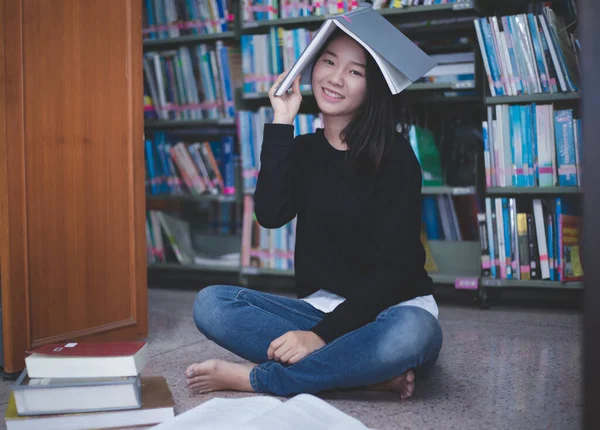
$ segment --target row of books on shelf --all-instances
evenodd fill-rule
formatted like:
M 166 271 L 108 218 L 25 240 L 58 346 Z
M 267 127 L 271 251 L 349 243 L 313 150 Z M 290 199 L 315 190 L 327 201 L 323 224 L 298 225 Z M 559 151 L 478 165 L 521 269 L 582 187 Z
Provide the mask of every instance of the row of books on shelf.
M 427 195 L 422 197 L 422 223 L 424 227 L 425 235 L 428 240 L 452 240 L 456 241 L 469 240 L 477 240 L 478 234 L 476 227 L 477 223 L 477 204 L 475 195 L 453 196 L 447 195 L 443 195 L 431 196 Z
M 311 41 L 316 32 L 302 28 L 286 29 L 279 27 L 270 27 L 268 34 L 242 35 L 241 40 L 243 87 L 245 94 L 261 93 L 268 92 L 278 75 L 291 68 Z M 309 90 L 310 86 L 302 84 L 300 90 Z
M 229 48 L 220 41 L 216 41 L 214 45 L 199 44 L 192 47 L 182 46 L 177 49 L 154 52 L 146 52 L 143 59 L 145 104 L 144 109 L 146 119 L 173 120 L 192 120 L 230 118 L 235 118 L 234 88 Z
M 579 44 L 561 17 L 555 14 L 551 7 L 545 6 L 540 14 L 531 13 L 497 17 L 495 16 L 475 19 L 474 23 L 491 95 L 496 96 L 579 91 L 579 66 L 577 53 L 580 52 Z
M 279 27 L 270 27 L 267 34 L 241 35 L 243 87 L 245 95 L 268 92 L 278 76 L 286 70 L 291 68 L 311 41 L 316 32 L 304 28 L 286 29 Z M 435 54 L 430 57 L 438 64 L 417 81 L 421 83 L 452 83 L 470 88 L 474 87 L 475 73 L 475 61 L 474 52 L 465 52 L 461 53 Z M 310 86 L 306 84 L 301 84 L 300 90 L 310 90 Z
M 563 186 L 581 186 L 582 137 L 581 120 L 573 117 L 573 109 L 556 110 L 552 104 L 532 104 L 530 105 L 497 105 L 493 108 L 488 106 L 487 121 L 482 122 L 484 142 L 484 154 L 486 181 L 487 187 L 501 187 L 512 186 L 517 187 L 538 186 L 542 187 Z
M 479 233 L 482 251 L 482 276 L 498 279 L 573 281 L 582 280 L 583 270 L 580 255 L 581 221 L 578 207 L 574 201 L 562 198 L 548 199 L 518 200 L 514 198 L 485 198 L 485 211 L 478 214 Z
M 246 195 L 244 199 L 243 227 L 242 240 L 241 261 L 242 267 L 253 267 L 283 270 L 290 270 L 294 268 L 294 257 L 296 224 L 296 218 L 280 228 L 274 229 L 267 229 L 261 226 L 256 219 L 254 211 L 254 200 L 252 196 Z
M 149 264 L 160 264 L 174 261 L 183 265 L 204 265 L 224 267 L 238 267 L 240 263 L 240 252 L 217 254 L 203 250 L 202 244 L 198 243 L 203 238 L 195 238 L 190 223 L 179 214 L 169 213 L 163 211 L 149 210 L 146 216 L 146 238 L 147 260 Z M 222 229 L 221 233 L 235 233 L 238 227 L 231 207 L 223 203 L 218 211 L 220 224 L 227 227 Z M 208 233 L 214 233 L 209 230 Z
M 141 372 L 149 361 L 149 348 L 147 342 L 69 342 L 60 344 L 48 344 L 29 351 L 25 361 L 26 367 L 12 388 L 5 415 L 6 429 L 32 430 L 53 428 L 90 429 L 147 426 L 169 421 L 174 418 L 174 400 L 164 377 L 141 376 Z
M 332 15 L 349 11 L 358 7 L 359 0 L 308 0 L 304 1 L 292 0 L 242 0 L 242 18 L 246 22 L 270 20 L 280 18 L 292 18 L 310 16 L 319 16 Z M 468 0 L 374 0 L 372 3 L 374 9 L 399 9 L 411 6 L 456 3 L 464 3 Z
M 264 125 L 273 121 L 273 108 L 263 106 L 255 112 L 243 110 L 238 112 L 238 130 L 242 162 L 244 189 L 249 190 L 256 188 L 256 182 L 260 168 L 260 154 L 262 146 Z M 318 127 L 322 127 L 322 118 L 321 114 L 317 115 L 307 114 L 299 114 L 295 116 L 294 125 L 294 136 L 301 135 L 314 132 Z
M 229 31 L 233 20 L 232 0 L 143 0 L 143 38 L 148 39 L 164 39 L 192 35 L 215 34 Z
M 178 140 L 172 142 L 165 132 L 155 131 L 152 139 L 148 137 L 145 141 L 146 176 L 147 180 L 146 192 L 150 195 L 170 194 L 197 195 L 207 194 L 214 195 L 235 195 L 234 138 L 226 135 L 221 137 L 219 141 L 185 142 Z

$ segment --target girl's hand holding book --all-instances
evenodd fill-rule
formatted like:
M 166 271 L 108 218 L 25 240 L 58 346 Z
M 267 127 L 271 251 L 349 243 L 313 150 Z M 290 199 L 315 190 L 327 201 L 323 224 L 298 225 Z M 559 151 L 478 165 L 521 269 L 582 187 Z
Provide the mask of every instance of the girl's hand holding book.
M 288 124 L 293 124 L 295 118 L 298 112 L 302 98 L 300 91 L 300 76 L 297 76 L 292 85 L 292 91 L 280 96 L 273 95 L 278 87 L 287 74 L 287 71 L 280 75 L 272 86 L 268 93 L 270 101 L 274 111 L 274 118 L 273 123 Z

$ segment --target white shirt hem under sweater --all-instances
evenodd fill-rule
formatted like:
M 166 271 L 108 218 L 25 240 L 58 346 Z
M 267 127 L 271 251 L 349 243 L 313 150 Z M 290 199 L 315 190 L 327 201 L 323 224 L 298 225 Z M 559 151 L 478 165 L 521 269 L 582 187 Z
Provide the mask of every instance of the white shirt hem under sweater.
M 302 299 L 300 299 L 307 302 L 317 309 L 325 313 L 330 313 L 340 304 L 346 299 L 327 290 L 322 289 Z M 414 306 L 419 307 L 429 312 L 437 319 L 438 319 L 439 312 L 438 307 L 433 295 L 429 295 L 425 296 L 420 296 L 400 303 L 393 306 Z

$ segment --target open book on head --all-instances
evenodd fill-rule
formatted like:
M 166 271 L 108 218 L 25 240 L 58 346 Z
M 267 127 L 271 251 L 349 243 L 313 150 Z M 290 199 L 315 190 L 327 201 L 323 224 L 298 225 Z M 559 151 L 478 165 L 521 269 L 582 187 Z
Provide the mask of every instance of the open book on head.
M 315 34 L 313 38 L 275 92 L 275 96 L 281 96 L 290 88 L 295 78 L 301 73 L 301 84 L 311 85 L 311 72 L 318 53 L 336 29 L 340 29 L 362 45 L 377 63 L 393 95 L 398 94 L 436 66 L 436 62 L 425 53 L 399 30 L 382 16 L 367 3 L 360 3 L 359 7 L 348 12 L 330 17 L 324 22 Z
M 307 394 L 300 394 L 284 402 L 276 398 L 268 396 L 255 396 L 233 399 L 214 398 L 172 419 L 152 428 L 152 430 L 292 430 L 370 430 L 358 420 L 340 411 L 323 400 L 315 396 Z

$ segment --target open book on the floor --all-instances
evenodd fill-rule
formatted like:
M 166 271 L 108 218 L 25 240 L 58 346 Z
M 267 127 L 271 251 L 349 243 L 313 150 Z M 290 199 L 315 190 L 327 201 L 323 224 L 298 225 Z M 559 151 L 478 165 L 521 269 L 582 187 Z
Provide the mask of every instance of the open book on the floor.
M 256 396 L 234 399 L 214 398 L 151 429 L 156 430 L 186 430 L 190 429 L 199 430 L 203 429 L 218 430 L 362 430 L 369 430 L 360 421 L 344 413 L 315 396 L 307 394 L 300 394 L 284 402 L 276 398 L 267 396 Z

